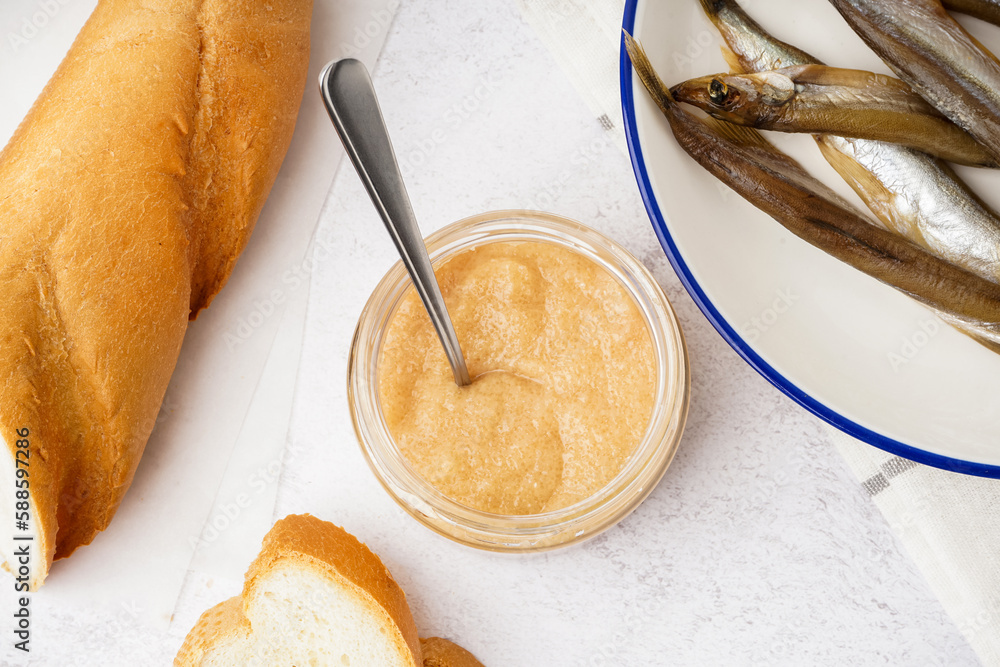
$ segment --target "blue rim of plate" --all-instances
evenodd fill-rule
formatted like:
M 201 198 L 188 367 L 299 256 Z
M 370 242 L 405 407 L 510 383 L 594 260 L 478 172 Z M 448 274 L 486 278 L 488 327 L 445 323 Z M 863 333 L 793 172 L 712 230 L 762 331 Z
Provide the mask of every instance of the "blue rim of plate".
M 721 315 L 694 278 L 669 233 L 667 222 L 657 203 L 643 157 L 638 135 L 634 104 L 632 67 L 625 48 L 623 38 L 620 50 L 620 83 L 623 120 L 633 169 L 646 210 L 665 254 L 682 283 L 699 308 L 722 337 L 747 363 L 778 389 L 816 416 L 847 434 L 892 454 L 927 465 L 964 474 L 995 478 L 1000 478 L 1000 466 L 971 462 L 931 453 L 892 439 L 860 425 L 828 407 L 806 393 L 768 364 L 745 342 Z M 622 24 L 623 30 L 633 35 L 636 11 L 640 0 L 626 0 Z

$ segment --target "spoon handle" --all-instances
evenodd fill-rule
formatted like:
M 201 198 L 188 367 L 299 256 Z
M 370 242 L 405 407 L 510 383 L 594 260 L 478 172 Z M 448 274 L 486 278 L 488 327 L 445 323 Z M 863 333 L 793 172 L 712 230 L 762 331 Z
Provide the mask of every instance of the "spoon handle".
M 328 64 L 320 76 L 320 88 L 326 107 L 348 154 L 396 246 L 433 323 L 459 386 L 468 385 L 471 381 L 464 357 L 439 287 L 410 203 L 368 71 L 359 60 L 344 59 Z

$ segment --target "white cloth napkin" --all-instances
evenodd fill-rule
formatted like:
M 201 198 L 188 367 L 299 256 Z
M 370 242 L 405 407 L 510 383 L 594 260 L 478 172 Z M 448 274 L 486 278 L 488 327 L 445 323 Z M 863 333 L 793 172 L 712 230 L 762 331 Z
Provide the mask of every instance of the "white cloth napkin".
M 933 590 L 985 665 L 1000 665 L 1000 481 L 958 474 L 925 466 L 877 449 L 830 427 L 831 439 L 921 571 Z
M 830 427 L 830 437 L 907 550 L 946 609 L 985 665 L 1000 665 L 1000 481 L 966 476 L 927 467 L 882 451 L 854 439 Z M 531 24 L 602 124 L 615 135 L 617 144 L 627 153 L 621 119 L 618 68 L 623 0 L 517 0 L 524 18 Z

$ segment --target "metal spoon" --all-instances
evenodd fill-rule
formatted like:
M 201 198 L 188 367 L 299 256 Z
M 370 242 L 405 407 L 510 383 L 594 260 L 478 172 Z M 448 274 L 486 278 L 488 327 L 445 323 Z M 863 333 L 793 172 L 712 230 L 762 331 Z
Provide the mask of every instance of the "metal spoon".
M 456 384 L 463 387 L 471 382 L 466 363 L 438 284 L 409 200 L 368 71 L 360 60 L 343 59 L 327 64 L 320 76 L 320 88 L 325 105 L 347 152 L 394 242 L 436 330 L 453 371 Z

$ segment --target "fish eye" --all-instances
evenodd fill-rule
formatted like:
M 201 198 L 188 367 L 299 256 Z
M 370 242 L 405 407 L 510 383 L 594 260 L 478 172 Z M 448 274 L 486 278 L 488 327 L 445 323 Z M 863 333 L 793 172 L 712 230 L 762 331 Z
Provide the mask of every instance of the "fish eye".
M 712 103 L 719 106 L 723 106 L 732 101 L 732 97 L 731 92 L 727 85 L 722 81 L 718 79 L 714 79 L 710 82 L 709 89 L 709 98 Z

